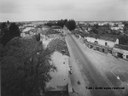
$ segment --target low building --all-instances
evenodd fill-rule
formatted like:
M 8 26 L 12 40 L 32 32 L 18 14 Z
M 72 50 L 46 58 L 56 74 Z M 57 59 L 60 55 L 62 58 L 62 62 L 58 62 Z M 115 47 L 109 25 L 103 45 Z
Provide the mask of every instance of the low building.
M 105 53 L 111 53 L 112 55 L 112 48 L 110 48 L 106 46 L 99 45 L 97 42 L 93 43 L 86 41 L 85 42 L 86 46 L 90 48 L 91 49 L 97 50 L 97 51 Z
M 112 52 L 114 56 L 128 60 L 128 45 L 126 45 L 116 44 L 113 49 L 113 52 Z
M 88 42 L 95 43 L 99 44 L 99 45 L 108 47 L 113 48 L 115 44 L 119 44 L 119 39 L 115 38 L 117 39 L 110 40 L 100 39 L 92 37 L 85 37 L 85 38 Z
M 123 45 L 119 44 L 119 40 L 117 39 L 114 41 L 110 41 L 99 39 L 98 39 L 91 37 L 86 37 L 86 39 L 84 41 L 87 47 L 90 47 L 88 48 L 92 49 L 105 53 L 110 53 L 114 56 L 118 58 L 122 58 L 123 59 L 128 60 L 128 45 Z
M 23 28 L 25 29 L 22 29 L 22 32 L 27 32 L 33 29 L 36 29 L 32 26 L 27 27 L 29 26 Z
M 112 54 L 112 51 L 115 45 L 118 44 L 119 44 L 119 39 L 115 38 L 107 40 L 109 39 L 107 38 L 108 39 L 104 39 L 106 38 L 102 39 L 91 37 L 85 37 L 84 40 L 85 44 L 90 48 L 104 53 L 108 53 Z
M 112 27 L 111 26 L 111 30 L 123 30 L 123 27 L 121 26 L 114 27 L 116 26 Z
M 48 26 L 43 26 L 42 29 L 42 31 L 46 31 L 50 29 L 50 27 Z

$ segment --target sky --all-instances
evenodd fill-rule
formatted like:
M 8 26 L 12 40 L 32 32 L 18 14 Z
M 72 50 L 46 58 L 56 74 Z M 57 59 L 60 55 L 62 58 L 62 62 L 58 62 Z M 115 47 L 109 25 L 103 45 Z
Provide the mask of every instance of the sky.
M 74 19 L 78 21 L 102 21 L 124 20 L 128 20 L 128 0 L 0 0 L 0 21 L 8 21 L 6 20 L 15 21 L 27 21 L 46 20 L 51 20 L 68 19 Z

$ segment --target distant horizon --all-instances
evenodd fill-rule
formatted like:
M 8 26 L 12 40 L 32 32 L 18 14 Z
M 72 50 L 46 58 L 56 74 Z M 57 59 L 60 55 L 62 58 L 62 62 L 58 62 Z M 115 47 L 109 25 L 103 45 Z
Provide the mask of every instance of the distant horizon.
M 110 20 L 112 21 L 108 20 L 98 20 L 100 21 L 96 20 L 82 20 L 84 21 L 80 20 L 77 20 L 73 19 L 74 20 L 77 22 L 121 22 L 126 21 L 127 23 L 128 20 Z M 55 19 L 51 20 L 25 20 L 19 21 L 21 20 L 17 21 L 9 21 L 11 20 L 0 21 L 1 22 L 8 22 L 6 21 L 13 22 L 39 22 L 52 21 L 57 21 L 62 19 L 54 20 Z M 67 19 L 67 20 L 71 20 L 71 19 Z M 62 20 L 64 20 L 63 18 Z
M 56 20 L 60 20 L 61 18 L 72 19 L 76 20 L 77 21 L 123 21 L 128 20 L 128 0 L 0 0 L 0 21 L 4 22 L 8 20 L 12 22 L 31 21 Z

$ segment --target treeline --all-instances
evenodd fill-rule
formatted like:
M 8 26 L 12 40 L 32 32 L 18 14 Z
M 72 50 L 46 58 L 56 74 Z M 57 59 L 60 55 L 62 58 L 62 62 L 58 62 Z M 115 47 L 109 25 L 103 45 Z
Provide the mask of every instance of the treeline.
M 125 35 L 120 35 L 119 38 L 119 44 L 126 45 L 128 45 L 128 35 L 127 35 L 123 34 Z
M 76 28 L 76 24 L 75 20 L 69 20 L 65 19 L 63 20 L 62 18 L 61 20 L 55 21 L 49 21 L 49 22 L 44 25 L 46 25 L 51 27 L 52 26 L 60 26 L 62 29 L 64 26 L 67 27 L 70 31 L 75 29 Z
M 128 35 L 128 21 L 122 22 L 124 25 L 124 30 L 123 28 L 124 33 Z
M 94 25 L 90 27 L 91 29 L 89 33 L 91 33 L 88 35 L 91 35 L 92 37 L 92 35 L 96 37 L 97 38 L 99 38 L 103 36 L 103 37 L 106 36 L 107 37 L 108 36 L 112 38 L 119 38 L 119 44 L 128 45 L 128 35 L 126 34 L 128 30 L 128 24 L 126 21 L 124 24 L 124 28 L 123 33 L 119 31 L 121 30 L 111 30 L 110 25 L 108 24 L 100 26 L 98 24 L 94 24 Z
M 103 35 L 107 34 L 116 35 L 120 35 L 121 32 L 119 30 L 117 31 L 118 30 L 114 31 L 116 30 L 111 30 L 111 28 L 109 24 L 104 25 L 100 26 L 97 24 L 95 24 L 92 26 L 91 27 L 90 33 L 92 34 Z
M 8 21 L 6 22 L 1 23 L 0 28 L 1 29 L 0 32 L 0 43 L 4 46 L 5 46 L 7 42 L 11 40 L 13 38 L 18 36 L 19 38 L 20 34 L 20 30 L 18 26 L 17 27 L 16 23 L 11 23 Z

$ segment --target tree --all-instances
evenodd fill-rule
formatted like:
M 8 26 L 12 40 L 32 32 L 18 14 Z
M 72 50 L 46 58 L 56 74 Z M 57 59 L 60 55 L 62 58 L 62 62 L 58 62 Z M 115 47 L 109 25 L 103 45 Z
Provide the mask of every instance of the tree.
M 125 25 L 124 26 L 128 27 L 128 21 L 125 21 L 121 23 Z
M 126 21 L 121 23 L 125 24 L 124 25 L 124 26 L 123 30 L 125 34 L 128 34 L 128 22 Z
M 97 29 L 100 27 L 98 24 L 94 24 L 93 26 L 96 30 Z
M 74 30 L 76 28 L 76 24 L 75 20 L 68 20 L 65 25 L 70 31 Z
M 1 27 L 1 31 L 3 34 L 2 38 L 1 39 L 1 43 L 5 46 L 7 43 L 9 41 L 13 38 L 19 36 L 20 36 L 20 32 L 19 28 L 15 23 L 11 23 L 7 22 L 8 23 L 2 23 Z
M 57 21 L 57 25 L 62 27 L 63 28 L 67 21 L 67 19 L 64 20 L 62 19 Z
M 2 40 L 5 33 L 6 35 L 8 32 L 7 27 L 5 22 L 4 22 L 0 24 L 0 43 L 4 43 L 3 42 Z
M 119 44 L 126 45 L 128 45 L 128 36 L 124 35 L 120 35 L 119 38 Z
M 91 28 L 91 34 L 98 34 L 98 30 L 99 26 L 98 24 L 94 24 Z
M 13 38 L 19 36 L 20 36 L 20 31 L 18 26 L 14 23 L 12 23 L 9 28 L 11 38 Z
M 45 84 L 45 83 L 51 79 L 50 75 L 47 73 L 51 70 L 55 71 L 55 67 L 54 66 L 50 64 L 50 55 L 48 51 L 49 50 L 44 50 L 42 44 L 34 37 L 28 39 L 20 38 L 16 37 L 12 39 L 12 40 L 8 42 L 4 49 L 4 55 L 1 62 L 2 66 L 2 77 L 1 85 L 2 87 L 2 96 L 40 96 L 40 90 L 43 90 L 44 92 Z
M 98 34 L 98 29 L 97 29 L 94 27 L 92 27 L 91 32 L 93 34 Z

